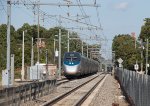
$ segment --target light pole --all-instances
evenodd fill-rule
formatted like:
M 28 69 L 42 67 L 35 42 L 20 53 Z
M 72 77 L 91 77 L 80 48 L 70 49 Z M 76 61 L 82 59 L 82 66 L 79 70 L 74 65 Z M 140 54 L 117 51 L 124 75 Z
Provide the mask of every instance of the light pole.
M 146 40 L 147 45 L 146 50 L 146 76 L 148 73 L 148 44 L 149 42 L 147 38 Z
M 67 48 L 68 53 L 70 48 L 68 47 L 70 47 L 69 42 L 69 30 L 68 32 L 68 37 L 67 35 L 68 40 L 67 44 L 68 42 L 67 47 Z
M 6 74 L 7 72 L 6 77 L 8 79 L 6 79 L 4 84 L 3 85 L 9 86 L 11 84 L 10 81 L 11 80 L 10 77 L 10 32 L 11 18 L 11 0 L 7 0 L 7 62 L 6 66 L 7 70 L 6 68 Z
M 87 59 L 88 57 L 88 43 L 87 45 Z
M 46 66 L 48 63 L 48 49 L 46 49 Z
M 34 55 L 33 42 L 33 38 L 32 36 L 32 40 L 31 53 L 31 66 L 35 65 L 34 64 Z
M 113 68 L 112 73 L 114 76 L 115 66 L 115 51 L 112 51 L 112 56 Z
M 54 65 L 55 63 L 55 38 L 54 40 Z
M 142 48 L 141 53 L 141 72 L 143 72 L 143 42 L 141 38 L 141 43 L 142 47 L 141 50 Z
M 54 39 L 54 65 L 55 63 L 56 51 L 57 50 L 56 47 L 56 41 L 59 41 L 56 39 Z M 54 35 L 57 36 L 59 35 Z
M 38 30 L 37 28 L 38 32 L 37 35 L 38 33 L 38 38 L 37 42 L 39 43 L 39 30 L 40 26 L 39 22 L 40 24 L 39 19 L 39 9 L 40 7 L 38 3 Z M 38 58 L 37 62 L 39 63 L 40 61 L 40 56 L 39 58 L 40 54 L 40 51 L 38 45 L 37 47 L 38 55 L 37 59 Z
M 83 42 L 82 40 L 81 48 L 82 52 L 82 56 L 83 54 Z
M 25 75 L 24 68 L 24 30 L 23 32 L 23 36 L 22 40 L 23 38 L 22 43 L 22 65 L 21 78 L 22 82 L 24 79 L 24 73 Z
M 58 73 L 60 79 L 61 76 L 61 29 L 59 27 L 59 68 Z

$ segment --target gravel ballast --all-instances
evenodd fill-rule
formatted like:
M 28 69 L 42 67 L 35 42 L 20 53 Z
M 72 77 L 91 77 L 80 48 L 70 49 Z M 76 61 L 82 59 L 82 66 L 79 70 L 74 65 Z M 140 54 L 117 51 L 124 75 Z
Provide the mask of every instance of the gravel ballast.
M 96 94 L 92 100 L 92 101 L 89 106 L 113 106 L 112 104 L 120 104 L 117 106 L 129 106 L 129 105 L 125 99 L 125 98 L 122 94 L 120 87 L 117 81 L 118 80 L 115 80 L 113 76 L 110 75 L 109 74 L 101 87 Z M 117 105 L 113 105 L 115 106 Z

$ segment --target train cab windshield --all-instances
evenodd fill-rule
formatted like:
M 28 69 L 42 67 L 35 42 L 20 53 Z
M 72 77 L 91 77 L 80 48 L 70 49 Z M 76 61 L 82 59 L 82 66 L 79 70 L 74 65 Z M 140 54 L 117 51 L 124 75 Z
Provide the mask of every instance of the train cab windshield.
M 68 52 L 70 53 L 65 53 L 64 58 L 64 63 L 67 64 L 71 64 L 69 63 L 74 64 L 75 64 L 79 63 L 81 58 L 80 59 L 80 54 L 75 52 L 76 53 L 72 52 L 73 53 Z
M 65 61 L 80 61 L 80 54 L 78 53 L 65 53 L 64 60 Z

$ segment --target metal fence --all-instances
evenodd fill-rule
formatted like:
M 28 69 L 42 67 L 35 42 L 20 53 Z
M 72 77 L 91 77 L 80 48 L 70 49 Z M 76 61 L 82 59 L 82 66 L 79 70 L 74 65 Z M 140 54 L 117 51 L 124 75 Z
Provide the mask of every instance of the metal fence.
M 5 88 L 1 90 L 0 91 L 0 106 L 20 106 L 21 103 L 24 102 L 31 100 L 35 100 L 40 97 L 41 97 L 50 93 L 54 90 L 55 90 L 56 86 L 56 79 L 52 80 L 48 80 L 39 82 L 34 82 L 16 87 Z
M 133 71 L 125 70 L 127 69 L 118 68 L 117 70 L 116 68 L 115 74 L 119 81 L 121 86 L 124 90 L 128 97 L 132 102 L 132 105 L 139 106 L 150 106 L 150 76 L 144 74 L 143 76 L 143 74 L 139 74 Z

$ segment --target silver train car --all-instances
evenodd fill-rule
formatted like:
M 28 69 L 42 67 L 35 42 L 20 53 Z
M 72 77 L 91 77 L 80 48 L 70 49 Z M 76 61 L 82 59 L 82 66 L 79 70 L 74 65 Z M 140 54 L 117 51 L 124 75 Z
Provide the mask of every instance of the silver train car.
M 98 62 L 95 61 L 91 59 L 89 59 L 80 55 L 80 53 L 76 52 L 66 52 L 64 56 L 63 63 L 63 71 L 64 75 L 68 78 L 79 77 L 79 76 L 83 76 L 96 73 L 98 72 L 99 66 Z

